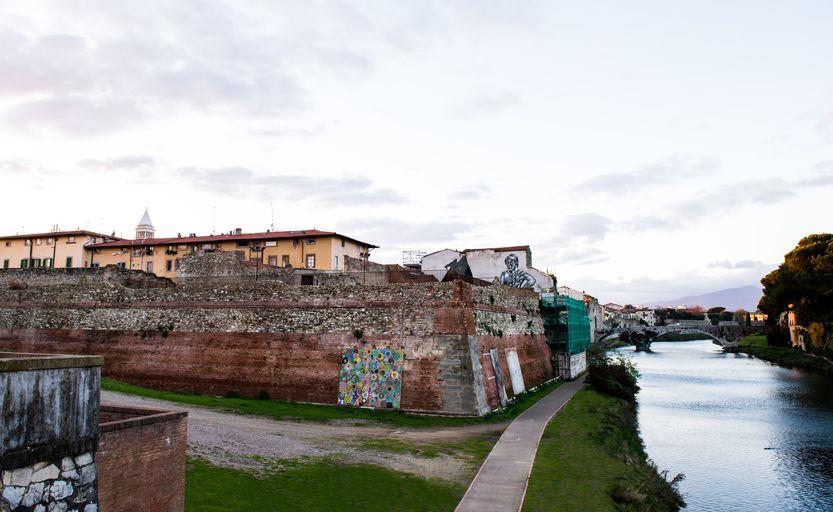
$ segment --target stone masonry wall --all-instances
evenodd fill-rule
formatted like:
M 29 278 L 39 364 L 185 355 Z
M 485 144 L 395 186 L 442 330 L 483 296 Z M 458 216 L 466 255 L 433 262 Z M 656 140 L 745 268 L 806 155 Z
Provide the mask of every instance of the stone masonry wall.
M 305 402 L 336 403 L 341 356 L 347 348 L 401 348 L 405 355 L 401 405 L 403 409 L 458 414 L 483 414 L 491 408 L 484 387 L 488 378 L 482 354 L 492 347 L 515 347 L 529 388 L 552 375 L 534 293 L 500 286 L 474 287 L 464 283 L 438 283 L 378 285 L 289 286 L 278 282 L 231 281 L 207 285 L 152 289 L 130 288 L 111 282 L 27 287 L 19 290 L 0 286 L 0 346 L 16 350 L 105 355 L 104 374 L 131 383 L 163 389 L 218 394 L 234 392 L 253 397 L 265 390 L 272 398 Z
M 2 482 L 0 482 L 0 510 L 16 512 L 97 512 L 96 464 L 93 451 L 72 457 L 68 456 L 53 460 L 13 469 L 0 471 Z

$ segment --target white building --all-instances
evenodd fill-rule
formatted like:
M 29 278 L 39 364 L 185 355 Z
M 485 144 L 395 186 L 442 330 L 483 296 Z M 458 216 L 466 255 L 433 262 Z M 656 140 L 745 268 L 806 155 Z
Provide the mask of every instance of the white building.
M 552 277 L 532 267 L 532 259 L 530 247 L 526 245 L 522 246 L 470 249 L 460 251 L 445 249 L 423 256 L 421 269 L 423 273 L 433 275 L 441 282 L 451 268 L 461 274 L 468 267 L 472 277 L 491 282 L 498 282 L 515 288 L 531 288 L 538 292 L 552 289 L 554 284 Z

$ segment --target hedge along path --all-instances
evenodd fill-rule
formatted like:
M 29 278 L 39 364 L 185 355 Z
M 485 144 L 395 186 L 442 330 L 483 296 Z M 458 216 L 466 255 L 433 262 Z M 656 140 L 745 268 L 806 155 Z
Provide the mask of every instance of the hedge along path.
M 529 478 L 543 431 L 551 419 L 574 395 L 584 384 L 584 375 L 574 381 L 565 383 L 517 417 L 504 432 L 481 467 L 455 511 L 460 512 L 512 512 L 521 510 Z

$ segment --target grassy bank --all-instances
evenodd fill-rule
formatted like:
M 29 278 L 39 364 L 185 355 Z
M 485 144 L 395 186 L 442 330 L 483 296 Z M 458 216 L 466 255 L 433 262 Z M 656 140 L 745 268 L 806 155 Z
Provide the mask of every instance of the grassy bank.
M 796 367 L 804 369 L 817 370 L 833 372 L 833 365 L 822 359 L 813 357 L 805 353 L 798 348 L 788 347 L 775 347 L 768 345 L 767 340 L 765 335 L 754 335 L 743 338 L 739 343 L 739 347 L 730 349 L 723 349 L 727 352 L 737 352 L 749 354 L 764 360 L 786 367 Z
M 523 511 L 528 512 L 549 511 L 570 512 L 599 511 L 660 511 L 677 510 L 672 489 L 647 460 L 636 428 L 634 407 L 627 401 L 597 392 L 592 389 L 582 389 L 548 425 L 541 440 L 530 479 Z
M 484 417 L 447 417 L 410 414 L 398 411 L 362 409 L 358 408 L 296 403 L 272 400 L 265 400 L 234 397 L 222 397 L 162 391 L 136 386 L 105 377 L 102 381 L 102 389 L 125 393 L 184 404 L 215 408 L 241 414 L 257 415 L 282 420 L 328 421 L 333 420 L 354 420 L 358 422 L 371 421 L 402 426 L 420 427 L 443 426 L 460 426 L 485 423 L 497 423 L 511 420 L 531 406 L 561 384 L 561 381 L 553 381 L 523 395 L 502 411 L 490 414 Z
M 382 510 L 408 512 L 415 511 L 452 511 L 465 492 L 464 485 L 424 479 L 370 465 L 340 465 L 331 461 L 312 461 L 287 465 L 266 475 L 255 476 L 245 472 L 213 466 L 199 459 L 190 459 L 187 465 L 185 511 L 190 512 L 249 512 L 283 510 L 325 510 L 329 511 Z

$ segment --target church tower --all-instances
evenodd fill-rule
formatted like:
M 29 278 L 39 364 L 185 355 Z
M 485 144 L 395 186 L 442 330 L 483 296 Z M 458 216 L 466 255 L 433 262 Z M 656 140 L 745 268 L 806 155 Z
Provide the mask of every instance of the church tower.
M 146 208 L 145 212 L 136 228 L 136 239 L 139 240 L 150 239 L 154 238 L 155 230 L 148 213 L 147 208 Z

